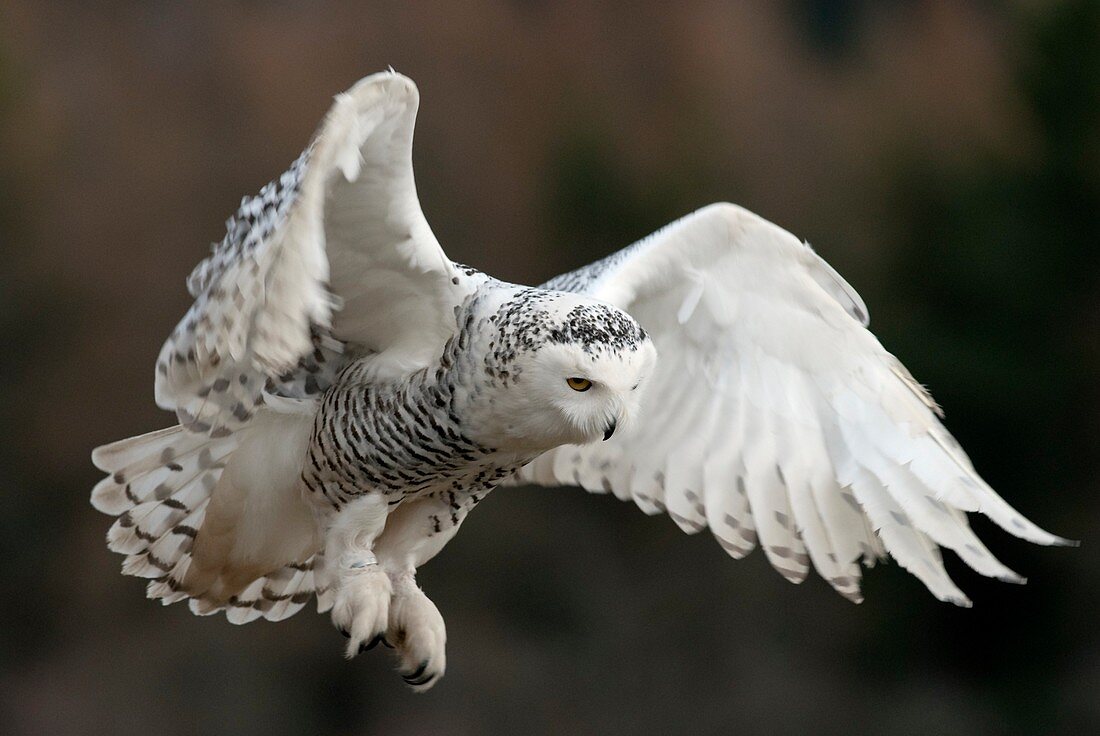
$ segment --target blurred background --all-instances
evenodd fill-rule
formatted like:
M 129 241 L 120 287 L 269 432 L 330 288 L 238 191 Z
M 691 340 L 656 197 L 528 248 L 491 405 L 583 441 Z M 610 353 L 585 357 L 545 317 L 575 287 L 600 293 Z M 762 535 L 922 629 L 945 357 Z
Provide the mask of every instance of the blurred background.
M 783 2 L 269 2 L 53 2 L 5 0 L 0 8 L 0 383 L 0 731 L 6 734 L 343 734 L 1100 733 L 1100 558 L 1097 541 L 1100 419 L 1100 3 L 1092 1 L 787 0 Z M 735 563 L 706 535 L 685 537 L 670 520 L 576 490 L 510 489 L 493 493 L 419 578 L 449 623 L 448 674 L 427 696 L 408 693 L 381 649 L 345 663 L 342 638 L 310 607 L 285 623 L 241 626 L 145 601 L 142 581 L 117 574 L 121 560 L 103 545 L 110 520 L 90 508 L 91 447 L 172 423 L 152 402 L 153 363 L 160 345 L 190 302 L 182 283 L 240 201 L 283 170 L 304 146 L 335 93 L 388 63 L 417 80 L 423 97 L 414 156 L 423 208 L 449 255 L 512 281 L 535 283 L 613 251 L 683 214 L 715 200 L 737 201 L 809 240 L 866 298 L 878 336 L 946 406 L 948 423 L 993 487 L 1043 527 L 1086 542 L 1080 549 L 1036 548 L 975 520 L 993 552 L 1032 581 L 1022 588 L 980 579 L 951 557 L 948 569 L 976 602 L 972 611 L 941 604 L 894 564 L 867 572 L 864 605 L 852 606 L 815 576 L 795 588 L 769 568 L 760 552 Z

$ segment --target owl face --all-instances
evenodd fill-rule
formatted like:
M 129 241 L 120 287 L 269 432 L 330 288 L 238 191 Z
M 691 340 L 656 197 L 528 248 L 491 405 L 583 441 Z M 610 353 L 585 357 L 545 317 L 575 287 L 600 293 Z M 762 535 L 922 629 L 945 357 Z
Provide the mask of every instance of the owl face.
M 541 296 L 525 310 L 505 309 L 497 323 L 495 339 L 485 364 L 493 385 L 487 392 L 490 398 L 492 419 L 486 425 L 499 428 L 499 436 L 491 443 L 494 447 L 527 449 L 540 452 L 564 444 L 581 444 L 610 438 L 622 427 L 637 416 L 647 377 L 652 373 L 657 353 L 647 334 L 630 315 L 610 305 L 569 294 Z
M 557 439 L 564 439 L 558 444 L 578 444 L 610 439 L 619 428 L 628 425 L 637 416 L 646 381 L 655 363 L 656 351 L 651 341 L 647 338 L 635 348 L 591 352 L 582 344 L 560 344 L 546 346 L 531 357 L 530 373 L 536 385 L 530 388 L 532 410 L 538 418 L 545 419 L 549 426 L 542 430 Z M 539 427 L 533 433 L 540 434 Z

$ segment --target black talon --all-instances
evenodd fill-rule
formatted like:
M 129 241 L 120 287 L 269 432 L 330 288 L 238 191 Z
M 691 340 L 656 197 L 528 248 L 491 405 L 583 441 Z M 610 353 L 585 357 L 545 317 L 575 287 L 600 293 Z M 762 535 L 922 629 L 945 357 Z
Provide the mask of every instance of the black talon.
M 383 633 L 379 633 L 371 640 L 369 644 L 361 645 L 360 647 L 360 651 L 369 651 L 373 649 L 381 642 L 385 643 L 385 638 Z
M 350 634 L 348 630 L 347 630 L 342 627 L 337 627 L 339 632 L 346 638 L 350 638 Z
M 418 680 L 412 680 L 406 679 L 405 681 L 411 686 L 420 686 L 425 685 L 433 681 L 437 677 L 438 673 L 433 672 Z
M 406 675 L 402 675 L 402 677 L 408 684 L 421 684 L 412 681 L 419 679 L 424 673 L 428 664 L 428 660 L 423 660 L 415 671 Z

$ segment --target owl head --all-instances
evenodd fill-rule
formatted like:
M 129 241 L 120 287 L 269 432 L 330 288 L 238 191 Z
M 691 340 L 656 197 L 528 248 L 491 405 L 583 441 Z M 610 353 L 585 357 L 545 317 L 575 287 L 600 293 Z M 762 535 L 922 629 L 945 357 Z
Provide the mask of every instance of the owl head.
M 481 400 L 486 416 L 481 425 L 483 443 L 499 448 L 541 452 L 563 444 L 579 444 L 608 439 L 636 417 L 647 378 L 655 366 L 656 350 L 645 330 L 627 313 L 611 305 L 574 294 L 533 289 L 519 289 L 497 303 L 482 334 L 481 361 L 485 378 Z

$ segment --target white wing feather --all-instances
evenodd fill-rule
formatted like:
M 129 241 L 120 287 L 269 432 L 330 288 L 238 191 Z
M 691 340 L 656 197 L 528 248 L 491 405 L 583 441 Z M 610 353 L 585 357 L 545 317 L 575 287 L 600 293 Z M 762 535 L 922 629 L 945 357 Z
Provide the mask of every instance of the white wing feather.
M 318 397 L 350 355 L 372 354 L 372 369 L 388 378 L 422 367 L 439 352 L 454 328 L 454 310 L 469 285 L 441 250 L 420 209 L 413 178 L 411 146 L 419 95 L 413 82 L 390 71 L 368 77 L 338 97 L 309 147 L 284 175 L 242 204 L 213 253 L 196 267 L 187 282 L 195 302 L 162 349 L 157 365 L 155 393 L 159 406 L 175 410 L 182 426 L 109 445 L 94 453 L 96 464 L 111 474 L 92 493 L 96 508 L 120 517 L 109 533 L 110 548 L 128 555 L 123 572 L 150 578 L 148 594 L 167 603 L 190 597 L 192 610 L 203 615 L 225 609 L 230 620 L 239 624 L 261 617 L 276 620 L 294 614 L 316 592 L 320 607 L 330 606 L 314 513 L 297 486 Z
M 661 356 L 643 399 L 642 417 L 607 442 L 555 450 L 519 471 L 519 482 L 574 485 L 631 498 L 648 514 L 666 510 L 683 530 L 694 533 L 707 526 L 732 557 L 745 556 L 758 540 L 772 565 L 793 583 L 803 580 L 811 564 L 840 594 L 859 602 L 860 559 L 867 565 L 889 553 L 942 600 L 970 604 L 944 571 L 938 545 L 949 547 L 979 573 L 1009 581 L 1023 580 L 991 555 L 969 528 L 964 511 L 982 512 L 1013 534 L 1041 544 L 1067 544 L 1023 518 L 980 479 L 965 454 L 936 417 L 939 407 L 867 330 L 868 310 L 854 289 L 806 245 L 782 229 L 735 205 L 717 204 L 694 213 L 601 262 L 550 281 L 545 287 L 584 293 L 628 310 L 650 334 Z
M 384 72 L 365 78 L 337 98 L 309 148 L 288 172 L 254 198 L 244 200 L 222 243 L 195 270 L 187 283 L 197 300 L 163 348 L 157 366 L 155 395 L 159 406 L 176 410 L 185 428 L 220 435 L 246 424 L 267 380 L 290 370 L 316 349 L 316 332 L 331 336 L 358 352 L 377 353 L 374 369 L 396 375 L 424 366 L 453 332 L 453 309 L 464 295 L 457 270 L 441 249 L 421 211 L 413 177 L 411 154 L 413 130 L 419 98 L 414 82 L 396 73 Z

